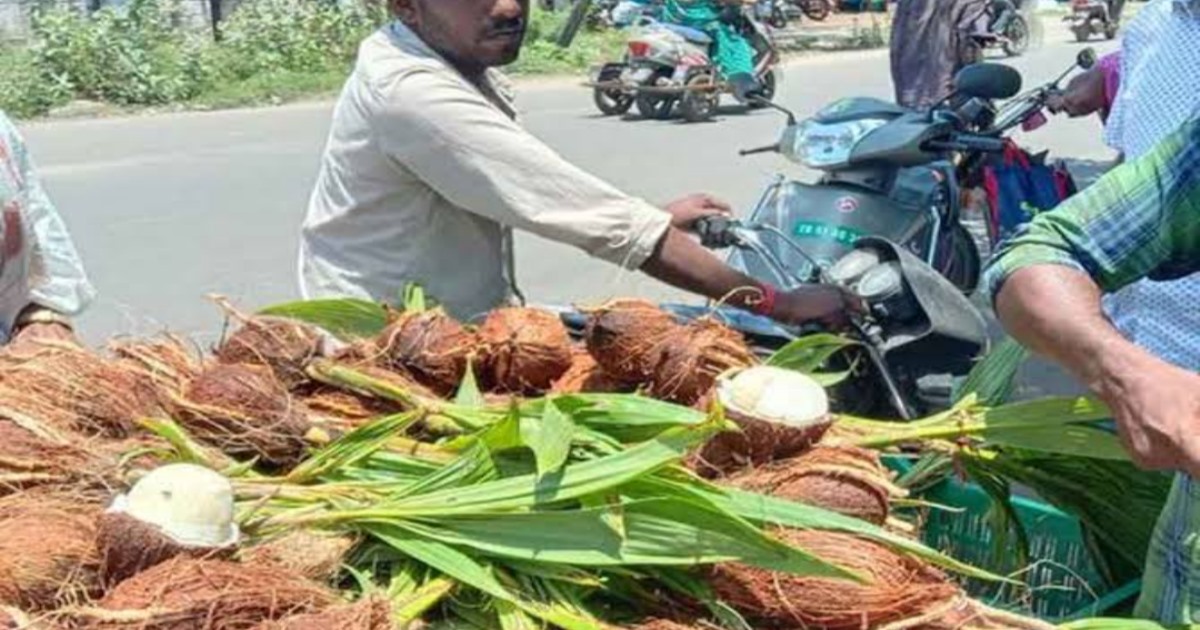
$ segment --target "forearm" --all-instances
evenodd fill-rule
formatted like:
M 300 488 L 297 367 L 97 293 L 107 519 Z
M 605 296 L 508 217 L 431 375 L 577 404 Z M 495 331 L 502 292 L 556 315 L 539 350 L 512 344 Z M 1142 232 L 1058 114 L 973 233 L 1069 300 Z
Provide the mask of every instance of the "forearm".
M 1009 333 L 1028 348 L 1059 363 L 1100 396 L 1105 397 L 1121 390 L 1125 381 L 1149 361 L 1157 360 L 1121 336 L 1105 316 L 1101 307 L 1101 291 L 1087 275 L 1077 270 L 1057 265 L 1036 265 L 1014 272 L 1004 285 L 996 300 L 997 314 Z
M 683 232 L 671 227 L 663 237 L 654 252 L 641 268 L 643 272 L 674 287 L 716 300 L 724 300 L 728 304 L 744 308 L 753 308 L 763 296 L 757 289 L 761 284 L 750 277 L 731 268 Z

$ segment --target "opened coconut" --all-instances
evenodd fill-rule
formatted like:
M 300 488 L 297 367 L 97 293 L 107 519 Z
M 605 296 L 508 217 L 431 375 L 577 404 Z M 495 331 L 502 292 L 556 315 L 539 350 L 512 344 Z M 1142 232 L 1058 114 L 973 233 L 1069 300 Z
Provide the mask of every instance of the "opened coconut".
M 758 362 L 741 334 L 713 320 L 702 319 L 667 335 L 661 340 L 654 352 L 659 360 L 649 380 L 649 392 L 654 397 L 684 405 L 693 405 L 709 392 L 714 386 L 718 377 L 731 370 L 750 367 Z
M 264 622 L 253 630 L 392 630 L 398 626 L 392 621 L 392 605 L 387 599 L 380 597 L 368 597 L 353 604 L 334 606 L 319 612 L 296 615 L 277 621 Z
M 228 364 L 248 364 L 265 366 L 273 370 L 277 378 L 289 389 L 305 384 L 309 380 L 305 370 L 310 361 L 322 355 L 323 337 L 318 329 L 306 323 L 284 318 L 258 316 L 246 318 L 239 329 L 225 339 L 216 349 L 214 354 L 220 362 Z
M 657 367 L 659 345 L 667 335 L 677 332 L 681 327 L 672 316 L 654 304 L 645 300 L 623 299 L 610 302 L 591 312 L 585 332 L 587 349 L 606 372 L 621 382 L 642 383 L 649 379 Z
M 814 530 L 782 530 L 776 534 L 779 539 L 827 562 L 851 571 L 865 579 L 865 584 L 830 578 L 806 577 L 773 572 L 738 564 L 721 565 L 713 569 L 711 582 L 718 596 L 740 612 L 757 628 L 804 628 L 814 630 L 857 630 L 882 627 L 888 624 L 921 617 L 931 611 L 944 608 L 959 599 L 959 589 L 942 573 L 908 556 L 899 554 L 882 545 L 847 534 Z
M 505 392 L 537 394 L 546 391 L 572 366 L 572 349 L 569 333 L 559 317 L 551 312 L 529 308 L 502 308 L 490 312 L 479 331 L 479 335 L 487 350 L 483 368 L 484 382 Z
M 238 364 L 216 364 L 205 369 L 186 387 L 184 397 L 177 403 L 180 408 L 179 420 L 194 437 L 235 457 L 257 457 L 266 463 L 284 466 L 296 462 L 302 455 L 305 448 L 304 436 L 308 430 L 307 410 L 293 398 L 268 368 Z
M 578 349 L 573 352 L 571 366 L 551 387 L 550 394 L 596 393 L 618 393 L 632 391 L 633 387 L 619 381 L 614 377 L 608 374 L 586 350 Z
M 889 518 L 892 499 L 907 496 L 906 492 L 893 484 L 877 453 L 860 448 L 819 446 L 799 456 L 747 472 L 730 480 L 730 485 L 826 509 L 881 525 L 885 524 Z
M 440 310 L 432 310 L 414 314 L 402 314 L 379 336 L 378 345 L 390 365 L 404 372 L 411 374 L 420 382 L 442 396 L 451 395 L 457 390 L 465 374 L 468 365 L 479 348 L 479 341 L 476 335 Z
M 238 555 L 243 563 L 275 567 L 288 573 L 324 583 L 332 582 L 339 573 L 348 554 L 355 544 L 355 540 L 348 536 L 315 533 L 307 530 L 297 530 L 247 548 Z
M 78 627 L 96 630 L 248 630 L 264 622 L 321 610 L 335 603 L 336 599 L 331 591 L 302 578 L 284 573 L 275 568 L 254 566 L 216 559 L 198 559 L 180 556 L 161 563 L 122 582 L 110 590 L 92 607 L 73 609 Z
M 48 435 L 74 432 L 120 438 L 129 435 L 136 427 L 135 420 L 161 412 L 158 394 L 137 374 L 116 361 L 109 360 L 82 348 L 63 344 L 52 344 L 20 363 L 0 366 L 0 417 L 5 417 L 37 433 Z
M 205 468 L 189 464 L 173 464 L 156 469 L 137 482 L 128 494 L 118 496 L 100 520 L 97 544 L 101 559 L 101 574 L 105 585 L 111 586 L 171 558 L 182 555 L 197 558 L 231 555 L 239 539 L 238 527 L 233 522 L 234 499 L 232 485 L 224 476 Z
M 96 526 L 99 508 L 76 494 L 27 492 L 0 500 L 0 604 L 15 607 L 31 613 L 53 610 L 62 606 L 84 600 L 98 592 L 98 573 L 99 559 L 95 548 Z
M 714 394 L 729 418 L 739 426 L 740 431 L 718 434 L 701 448 L 694 459 L 698 471 L 708 475 L 729 474 L 741 468 L 764 465 L 770 462 L 795 456 L 811 448 L 832 425 L 828 397 L 823 387 L 812 378 L 798 372 L 767 366 L 757 366 L 724 375 L 720 379 Z

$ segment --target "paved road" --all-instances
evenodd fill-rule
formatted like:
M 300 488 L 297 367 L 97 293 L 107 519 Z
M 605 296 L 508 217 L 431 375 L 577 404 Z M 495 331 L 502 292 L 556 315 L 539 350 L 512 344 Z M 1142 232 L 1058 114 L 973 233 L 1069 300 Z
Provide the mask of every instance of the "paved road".
M 213 334 L 222 320 L 202 296 L 220 291 L 249 307 L 295 298 L 295 237 L 328 126 L 330 104 L 317 103 L 256 110 L 37 123 L 25 129 L 50 191 L 68 220 L 102 297 L 80 323 L 86 338 L 97 342 L 116 334 L 153 332 L 165 328 L 192 334 Z M 629 191 L 659 202 L 693 191 L 715 192 L 745 210 L 775 171 L 794 168 L 777 156 L 738 158 L 736 149 L 773 143 L 783 122 L 777 113 L 728 111 L 715 123 L 697 125 L 602 118 L 594 114 L 587 91 L 568 81 L 540 82 L 523 85 L 521 104 L 528 128 L 568 158 Z M 674 296 L 665 286 L 587 259 L 580 253 L 531 237 L 519 241 L 520 281 L 533 300 L 552 302 L 595 300 L 614 295 Z M 869 51 L 798 60 L 787 67 L 779 101 L 804 116 L 837 97 L 856 95 L 890 96 L 886 54 Z M 1024 140 L 1034 145 L 1052 147 L 1057 154 L 1086 160 L 1089 171 L 1108 155 L 1099 140 L 1097 122 L 1059 121 Z M 1079 48 L 1053 27 L 1044 46 L 1014 63 L 1025 73 L 1027 86 L 1046 80 L 1068 65 Z

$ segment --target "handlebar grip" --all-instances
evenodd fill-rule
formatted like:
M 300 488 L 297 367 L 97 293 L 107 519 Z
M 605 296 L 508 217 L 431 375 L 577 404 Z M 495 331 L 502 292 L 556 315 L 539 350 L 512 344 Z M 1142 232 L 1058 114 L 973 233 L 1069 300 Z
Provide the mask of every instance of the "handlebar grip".
M 746 156 L 763 153 L 779 152 L 781 146 L 777 143 L 772 145 L 750 149 L 744 149 L 739 151 L 739 156 Z
M 736 220 L 722 216 L 711 216 L 702 218 L 696 221 L 693 228 L 695 233 L 699 235 L 702 246 L 713 249 L 730 247 L 736 240 L 732 230 L 736 225 Z
M 1006 144 L 1003 139 L 986 136 L 970 135 L 966 135 L 957 137 L 957 141 L 963 144 L 968 150 L 986 152 L 1004 152 Z

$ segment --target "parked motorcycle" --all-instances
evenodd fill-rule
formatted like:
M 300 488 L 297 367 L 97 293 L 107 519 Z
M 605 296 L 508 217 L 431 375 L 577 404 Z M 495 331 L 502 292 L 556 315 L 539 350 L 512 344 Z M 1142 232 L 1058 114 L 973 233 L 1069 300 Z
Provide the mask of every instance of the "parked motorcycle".
M 732 92 L 732 88 L 714 65 L 710 56 L 711 38 L 703 31 L 668 23 L 651 21 L 632 30 L 624 61 L 606 64 L 593 73 L 592 80 L 585 85 L 592 88 L 596 106 L 604 115 L 622 115 L 635 105 L 643 118 L 668 119 L 676 109 L 689 122 L 708 121 L 715 115 L 722 94 Z M 774 97 L 777 81 L 776 66 L 780 58 L 771 37 L 762 24 L 745 9 L 739 15 L 738 27 L 749 38 L 755 50 L 755 75 L 763 86 L 762 95 L 767 103 Z
M 1110 40 L 1115 38 L 1119 30 L 1119 22 L 1111 15 L 1108 0 L 1073 0 L 1070 14 L 1064 18 L 1078 42 L 1085 42 L 1095 35 L 1101 35 L 1106 39 Z
M 823 21 L 828 18 L 832 12 L 833 8 L 832 0 L 791 0 L 802 12 L 807 17 L 815 21 Z
M 1009 57 L 1019 56 L 1028 51 L 1032 40 L 1031 20 L 1033 17 L 1021 11 L 1019 2 L 1013 2 L 1014 6 L 1008 9 L 1012 13 L 1008 16 L 1005 24 L 999 24 L 1001 17 L 995 14 L 988 15 L 988 31 L 973 34 L 972 37 L 981 50 L 999 48 Z

